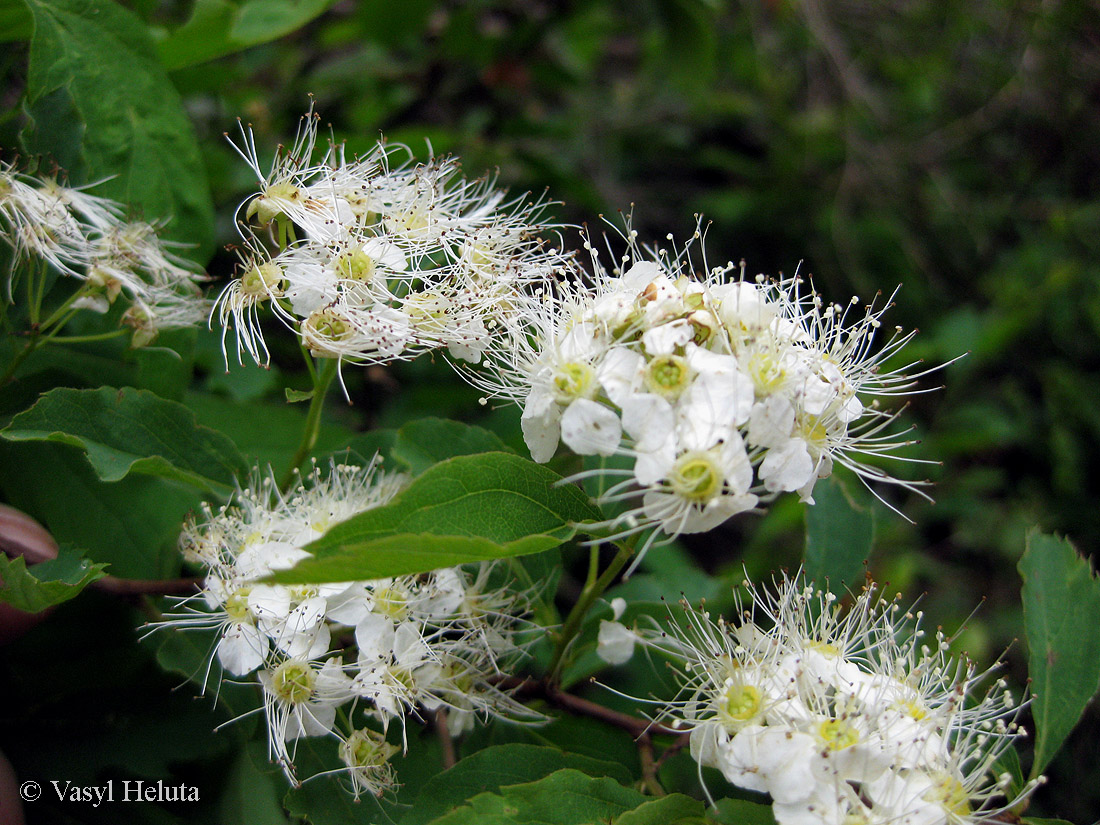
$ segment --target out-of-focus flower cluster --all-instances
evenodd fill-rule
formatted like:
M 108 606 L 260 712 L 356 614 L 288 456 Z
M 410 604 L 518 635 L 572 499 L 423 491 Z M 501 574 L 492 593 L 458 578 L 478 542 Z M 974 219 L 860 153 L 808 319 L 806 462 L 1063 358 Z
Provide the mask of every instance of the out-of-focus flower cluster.
M 683 692 L 657 715 L 661 722 L 690 732 L 690 752 L 699 765 L 718 769 L 729 782 L 744 789 L 769 793 L 779 825 L 939 825 L 984 822 L 1021 801 L 1036 782 L 1012 798 L 1009 774 L 998 774 L 998 758 L 1022 732 L 1015 721 L 1021 709 L 1003 683 L 969 661 L 952 659 L 942 631 L 926 641 L 919 626 L 921 614 L 907 612 L 868 585 L 843 612 L 832 594 L 817 592 L 798 576 L 781 580 L 774 595 L 747 584 L 753 602 L 734 626 L 691 607 L 669 636 L 646 630 L 635 638 L 671 654 Z
M 571 261 L 541 237 L 551 227 L 541 216 L 547 203 L 522 197 L 508 200 L 489 177 L 471 181 L 462 176 L 456 159 L 444 157 L 414 164 L 409 148 L 380 142 L 366 157 L 348 158 L 342 145 L 331 145 L 319 160 L 315 159 L 318 119 L 312 112 L 304 116 L 297 139 L 289 150 L 280 150 L 267 174 L 261 170 L 251 132 L 244 132 L 242 155 L 259 177 L 261 191 L 243 206 L 247 223 L 240 223 L 245 243 L 240 276 L 224 290 L 218 301 L 221 324 L 236 329 L 238 358 L 244 350 L 260 363 L 269 355 L 259 324 L 259 311 L 268 304 L 314 355 L 365 364 L 410 358 L 426 350 L 446 348 L 451 357 L 477 363 L 496 331 L 511 324 L 522 285 L 548 278 Z
M 214 656 L 227 673 L 237 678 L 252 675 L 262 684 L 271 756 L 295 782 L 295 744 L 300 737 L 333 736 L 355 794 L 380 795 L 395 784 L 389 758 L 401 748 L 387 742 L 386 733 L 395 719 L 403 727 L 408 714 L 444 710 L 449 731 L 454 735 L 471 728 L 476 717 L 505 716 L 528 719 L 533 715 L 492 683 L 522 651 L 516 635 L 527 606 L 526 594 L 501 588 L 490 564 L 437 570 L 429 574 L 365 581 L 288 586 L 257 581 L 310 555 L 301 548 L 335 524 L 391 500 L 407 482 L 405 475 L 381 473 L 373 464 L 366 468 L 337 464 L 324 476 L 315 470 L 298 488 L 281 495 L 268 477 L 239 492 L 235 502 L 186 525 L 180 542 L 185 556 L 207 570 L 201 594 L 183 601 L 162 625 L 182 629 L 218 628 Z
M 160 330 L 189 327 L 206 319 L 211 305 L 202 297 L 199 285 L 206 277 L 168 251 L 154 224 L 126 219 L 122 204 L 60 183 L 51 177 L 37 177 L 19 173 L 13 163 L 0 163 L 0 237 L 13 249 L 12 272 L 8 286 L 9 296 L 24 267 L 39 262 L 82 283 L 62 306 L 62 320 L 64 311 L 86 309 L 105 314 L 121 295 L 130 304 L 122 316 L 122 323 L 133 329 L 132 344 L 138 347 L 150 344 Z
M 488 395 L 508 397 L 523 405 L 523 433 L 535 461 L 548 461 L 561 443 L 580 456 L 622 456 L 631 466 L 601 467 L 588 473 L 611 479 L 600 499 L 606 504 L 641 499 L 608 524 L 623 535 L 652 526 L 667 535 L 704 531 L 784 491 L 796 491 L 809 502 L 816 481 L 831 474 L 835 462 L 849 467 L 866 480 L 897 482 L 866 458 L 892 455 L 909 441 L 888 430 L 897 413 L 879 409 L 878 397 L 912 392 L 915 377 L 904 366 L 884 371 L 881 366 L 911 338 L 898 328 L 881 347 L 874 344 L 886 306 L 832 305 L 804 286 L 801 277 L 747 280 L 730 265 L 695 272 L 691 256 L 700 233 L 677 254 L 640 248 L 628 224 L 628 248 L 618 268 L 608 272 L 593 249 L 594 278 L 559 281 L 526 307 L 521 328 L 511 345 L 493 349 L 488 371 L 472 378 Z

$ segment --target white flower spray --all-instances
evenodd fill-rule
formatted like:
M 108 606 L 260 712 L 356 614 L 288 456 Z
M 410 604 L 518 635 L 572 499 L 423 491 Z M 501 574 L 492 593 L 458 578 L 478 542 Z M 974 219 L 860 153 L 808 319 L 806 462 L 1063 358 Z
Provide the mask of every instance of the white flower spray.
M 18 172 L 14 163 L 0 163 L 0 239 L 11 246 L 14 254 L 6 291 L 11 298 L 17 277 L 31 277 L 39 263 L 80 283 L 50 317 L 39 317 L 43 296 L 31 285 L 31 320 L 43 340 L 55 336 L 76 311 L 84 309 L 105 314 L 120 298 L 129 305 L 121 317 L 121 324 L 132 329 L 131 341 L 134 347 L 148 346 L 162 330 L 191 327 L 207 317 L 211 304 L 202 296 L 200 284 L 207 279 L 201 271 L 169 251 L 169 244 L 159 237 L 161 226 L 125 218 L 122 204 L 58 182 L 57 178 L 32 176 Z
M 784 492 L 796 492 L 810 504 L 816 480 L 830 475 L 836 463 L 850 468 L 865 481 L 891 483 L 920 492 L 920 483 L 894 479 L 871 460 L 896 455 L 910 441 L 891 427 L 898 413 L 881 409 L 879 399 L 916 392 L 912 366 L 884 366 L 913 336 L 897 328 L 882 346 L 875 343 L 888 303 L 873 301 L 859 312 L 857 298 L 845 306 L 826 303 L 798 277 L 749 280 L 732 262 L 722 267 L 694 269 L 702 239 L 701 230 L 678 252 L 640 247 L 628 223 L 620 266 L 607 270 L 590 242 L 594 274 L 590 279 L 564 279 L 543 289 L 526 306 L 521 329 L 489 354 L 485 370 L 465 372 L 488 396 L 508 398 L 522 405 L 523 434 L 535 461 L 549 461 L 561 442 L 577 455 L 625 459 L 614 467 L 600 466 L 572 477 L 605 479 L 599 501 L 620 511 L 604 524 L 613 540 L 650 529 L 643 552 L 658 538 L 705 531 Z
M 506 589 L 492 563 L 443 569 L 428 574 L 364 581 L 288 586 L 258 581 L 309 556 L 302 548 L 335 524 L 390 501 L 408 482 L 407 475 L 383 473 L 374 461 L 367 467 L 334 464 L 325 475 L 316 470 L 289 493 L 280 493 L 270 476 L 256 476 L 234 503 L 186 524 L 180 543 L 185 557 L 207 570 L 200 594 L 183 600 L 158 626 L 184 630 L 217 629 L 212 656 L 229 677 L 254 677 L 262 688 L 270 754 L 293 783 L 299 781 L 295 764 L 296 743 L 303 737 L 333 737 L 353 794 L 381 795 L 394 786 L 395 774 L 388 760 L 403 748 L 387 743 L 386 732 L 398 721 L 403 742 L 406 718 L 444 709 L 449 732 L 456 735 L 471 728 L 477 718 L 501 717 L 531 719 L 536 717 L 494 684 L 523 651 L 520 630 L 529 605 L 526 592 Z
M 546 200 L 521 197 L 508 200 L 492 179 L 466 180 L 454 158 L 438 157 L 416 164 L 408 147 L 381 142 L 363 158 L 347 158 L 343 146 L 333 145 L 316 160 L 318 118 L 312 111 L 304 117 L 293 147 L 278 152 L 269 172 L 261 170 L 252 133 L 242 127 L 243 148 L 237 148 L 259 179 L 260 192 L 240 207 L 247 222 L 239 223 L 246 248 L 239 274 L 218 298 L 216 315 L 223 330 L 236 329 L 238 360 L 245 353 L 261 364 L 269 357 L 260 326 L 260 310 L 269 305 L 314 357 L 365 364 L 412 358 L 427 350 L 445 349 L 450 358 L 477 363 L 497 331 L 514 326 L 518 297 L 529 283 L 550 279 L 573 262 L 542 239 L 557 228 L 545 219 Z
M 843 611 L 832 594 L 817 591 L 799 575 L 776 580 L 774 593 L 745 582 L 750 601 L 746 608 L 738 597 L 736 623 L 713 619 L 705 610 L 687 607 L 669 635 L 644 630 L 645 644 L 669 653 L 681 688 L 679 698 L 659 710 L 656 720 L 690 734 L 690 752 L 701 767 L 716 767 L 733 786 L 769 794 L 779 825 L 888 825 L 976 825 L 1020 804 L 1041 779 L 1012 794 L 1009 775 L 998 773 L 998 759 L 1024 731 L 1016 724 L 1021 708 L 992 669 L 981 673 L 971 661 L 952 658 L 942 630 L 926 643 L 920 624 L 921 614 L 902 610 L 897 599 L 886 599 L 869 583 Z

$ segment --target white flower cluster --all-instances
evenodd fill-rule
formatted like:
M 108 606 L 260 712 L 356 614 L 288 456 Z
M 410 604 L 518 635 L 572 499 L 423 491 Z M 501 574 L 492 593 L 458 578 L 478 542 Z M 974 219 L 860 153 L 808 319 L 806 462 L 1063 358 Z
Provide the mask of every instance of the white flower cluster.
M 122 323 L 133 328 L 133 345 L 139 347 L 149 344 L 160 330 L 191 326 L 205 319 L 210 309 L 198 286 L 206 277 L 167 251 L 166 245 L 158 236 L 159 228 L 149 223 L 125 220 L 122 204 L 59 183 L 56 179 L 34 177 L 18 173 L 12 163 L 0 163 L 0 237 L 14 249 L 13 276 L 21 263 L 38 259 L 59 272 L 83 282 L 67 307 L 105 313 L 122 294 L 130 303 L 122 318 Z
M 749 588 L 753 604 L 736 627 L 691 609 L 671 637 L 648 636 L 651 644 L 668 650 L 680 661 L 681 697 L 658 716 L 661 721 L 690 732 L 690 752 L 699 765 L 717 768 L 730 783 L 745 789 L 769 793 L 778 825 L 957 825 L 985 822 L 1018 803 L 1036 784 L 1005 803 L 1011 777 L 998 774 L 997 760 L 1023 732 L 1015 723 L 1020 708 L 999 678 L 983 690 L 990 672 L 978 673 L 972 662 L 952 660 L 942 631 L 925 644 L 918 614 L 902 612 L 896 600 L 882 599 L 870 584 L 843 613 L 831 594 L 817 592 L 798 576 L 780 581 L 776 595 Z
M 733 265 L 693 273 L 690 244 L 675 255 L 640 249 L 631 230 L 621 267 L 610 272 L 596 263 L 592 282 L 563 282 L 527 307 L 524 327 L 511 346 L 496 350 L 490 374 L 471 378 L 490 395 L 510 397 L 523 405 L 522 431 L 535 461 L 546 462 L 561 443 L 582 456 L 623 456 L 633 463 L 629 469 L 600 467 L 587 474 L 616 479 L 601 497 L 604 504 L 641 498 L 641 503 L 609 523 L 624 535 L 655 525 L 666 535 L 705 531 L 783 491 L 796 491 L 810 503 L 814 485 L 840 462 L 866 479 L 899 483 L 864 458 L 889 454 L 910 442 L 884 432 L 898 413 L 879 410 L 877 397 L 911 392 L 915 377 L 905 367 L 884 371 L 880 366 L 912 337 L 898 329 L 882 347 L 873 345 L 885 307 L 827 304 L 815 293 L 804 294 L 799 276 L 776 281 L 730 276 Z
M 335 736 L 355 794 L 380 795 L 395 784 L 389 758 L 401 748 L 387 743 L 385 733 L 395 718 L 403 724 L 407 714 L 443 710 L 452 735 L 470 729 L 476 716 L 532 715 L 493 684 L 502 664 L 512 661 L 521 648 L 516 642 L 517 621 L 527 609 L 527 597 L 491 582 L 492 566 L 441 569 L 429 574 L 375 580 L 290 586 L 257 582 L 272 572 L 290 567 L 310 554 L 301 548 L 340 521 L 389 501 L 408 481 L 404 475 L 379 473 L 374 464 L 366 468 L 338 464 L 324 477 L 316 471 L 290 494 L 280 494 L 268 479 L 240 492 L 235 503 L 186 526 L 180 540 L 185 557 L 207 568 L 202 593 L 181 603 L 182 610 L 167 617 L 162 626 L 181 628 L 219 628 L 214 654 L 226 673 L 239 678 L 253 673 L 263 688 L 270 754 L 295 782 L 294 745 L 300 737 Z
M 341 146 L 331 146 L 319 161 L 314 160 L 318 121 L 312 111 L 304 117 L 293 148 L 279 151 L 268 174 L 261 171 L 252 134 L 245 134 L 242 155 L 260 179 L 261 193 L 250 199 L 244 213 L 275 240 L 279 250 L 270 256 L 256 226 L 241 226 L 247 249 L 239 277 L 230 283 L 218 300 L 220 324 L 236 329 L 238 359 L 245 350 L 259 363 L 269 357 L 259 323 L 259 310 L 267 304 L 315 356 L 368 364 L 412 357 L 425 350 L 446 348 L 451 357 L 477 363 L 496 327 L 509 325 L 523 283 L 548 278 L 571 261 L 554 249 L 547 248 L 539 235 L 550 227 L 539 219 L 547 203 L 519 198 L 507 201 L 490 179 L 466 180 L 454 159 L 443 157 L 416 164 L 408 148 L 380 143 L 366 157 L 349 159 Z

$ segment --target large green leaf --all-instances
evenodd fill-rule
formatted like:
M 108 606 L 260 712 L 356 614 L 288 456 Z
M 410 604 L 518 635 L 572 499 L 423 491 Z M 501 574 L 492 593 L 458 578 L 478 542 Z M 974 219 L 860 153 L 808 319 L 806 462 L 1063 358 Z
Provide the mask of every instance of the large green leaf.
M 1035 724 L 1035 752 L 1031 775 L 1039 775 L 1065 740 L 1100 685 L 1100 582 L 1093 575 L 1088 561 L 1080 556 L 1067 540 L 1033 531 L 1027 537 L 1026 550 L 1018 565 L 1024 583 L 1022 592 L 1032 694 L 1032 713 Z
M 96 390 L 58 388 L 47 393 L 30 409 L 16 416 L 0 434 L 9 441 L 49 441 L 73 445 L 83 450 L 99 477 L 108 482 L 118 481 L 133 472 L 163 477 L 187 483 L 209 492 L 228 494 L 236 480 L 247 471 L 247 465 L 231 440 L 223 434 L 197 424 L 194 414 L 181 404 L 163 399 L 150 392 L 125 388 L 119 390 L 106 387 Z
M 775 819 L 770 805 L 738 799 L 729 798 L 720 800 L 716 804 L 716 809 L 710 815 L 725 825 L 775 825 Z
M 22 0 L 0 0 L 0 42 L 7 42 L 29 39 L 33 33 L 33 20 L 28 10 Z
M 625 812 L 613 820 L 612 825 L 703 825 L 707 821 L 704 817 L 704 806 L 702 802 L 681 794 L 670 794 L 670 795 L 648 801 L 633 810 Z
M 440 461 L 458 456 L 497 451 L 511 452 L 501 439 L 493 433 L 482 428 L 447 419 L 427 418 L 410 422 L 399 429 L 392 452 L 394 457 L 408 466 L 413 474 L 419 474 Z
M 535 781 L 564 768 L 569 768 L 595 777 L 609 776 L 626 783 L 630 781 L 630 774 L 619 764 L 570 753 L 555 748 L 536 745 L 514 743 L 490 747 L 476 752 L 458 762 L 454 767 L 436 776 L 424 785 L 412 808 L 400 821 L 400 825 L 425 825 L 480 793 L 497 791 L 503 786 Z
M 89 584 L 105 575 L 103 569 L 108 565 L 92 563 L 70 545 L 60 547 L 57 557 L 27 568 L 23 556 L 12 559 L 0 552 L 0 601 L 26 612 L 35 613 L 75 597 Z
M 224 825 L 286 825 L 287 821 L 280 801 L 283 791 L 283 781 L 281 772 L 270 764 L 264 743 L 253 741 L 241 749 L 229 769 L 224 790 L 219 801 L 219 824 Z
M 109 563 L 111 573 L 118 577 L 148 579 L 167 578 L 177 576 L 182 561 L 176 545 L 183 518 L 198 506 L 200 496 L 197 490 L 151 476 L 134 475 L 110 484 L 100 480 L 82 455 L 66 446 L 42 442 L 14 443 L 0 441 L 0 465 L 6 469 L 0 476 L 0 486 L 7 501 L 40 521 L 60 543 L 68 542 L 84 550 L 91 561 Z
M 804 566 L 807 579 L 814 582 L 818 588 L 840 594 L 844 593 L 845 585 L 853 588 L 862 577 L 863 563 L 870 558 L 873 540 L 873 520 L 870 506 L 865 501 L 860 502 L 839 476 L 835 475 L 818 483 L 814 489 L 815 504 L 806 508 L 806 545 Z
M 600 517 L 587 498 L 577 487 L 559 484 L 561 478 L 547 468 L 511 454 L 497 452 L 452 458 L 427 470 L 388 505 L 368 511 L 332 528 L 326 535 L 306 547 L 313 557 L 302 561 L 293 569 L 276 573 L 273 580 L 285 583 L 344 581 L 417 573 L 464 563 L 536 553 L 557 546 L 575 535 L 577 523 Z
M 167 235 L 193 246 L 186 253 L 203 262 L 212 248 L 213 210 L 204 168 L 194 133 L 177 93 L 164 71 L 145 26 L 132 12 L 109 0 L 25 0 L 34 18 L 26 92 L 33 125 L 22 137 L 28 151 L 53 157 L 66 168 L 74 182 L 102 181 L 95 193 L 117 199 L 139 210 L 147 220 L 168 220 Z
M 574 769 L 562 769 L 538 781 L 500 788 L 500 793 L 482 793 L 470 799 L 468 803 L 432 821 L 432 825 L 544 825 L 589 825 L 593 823 L 610 822 L 623 813 L 634 809 L 648 801 L 643 795 L 607 777 L 592 777 Z
M 243 0 L 237 3 L 230 0 L 196 0 L 192 7 L 191 15 L 183 25 L 167 33 L 161 33 L 158 48 L 162 62 L 170 71 L 197 64 L 280 38 L 294 31 L 315 18 L 333 4 L 336 0 Z

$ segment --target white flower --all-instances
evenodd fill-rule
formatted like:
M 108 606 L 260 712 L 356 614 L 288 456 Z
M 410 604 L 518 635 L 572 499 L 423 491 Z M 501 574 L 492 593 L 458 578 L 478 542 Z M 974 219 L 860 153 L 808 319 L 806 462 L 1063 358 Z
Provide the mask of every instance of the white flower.
M 901 612 L 896 600 L 882 599 L 872 585 L 857 594 L 849 611 L 841 611 L 832 595 L 817 592 L 798 576 L 779 579 L 774 593 L 748 585 L 752 605 L 736 604 L 741 623 L 734 628 L 690 607 L 669 636 L 647 632 L 643 642 L 680 659 L 681 694 L 657 719 L 690 733 L 691 754 L 702 765 L 715 767 L 735 786 L 770 794 L 780 823 L 883 823 L 975 825 L 1019 803 L 1037 785 L 1033 782 L 1014 799 L 1007 799 L 1006 781 L 996 773 L 997 760 L 1020 733 L 1015 721 L 1020 709 L 1008 696 L 1000 679 L 982 692 L 978 686 L 989 679 L 969 662 L 958 662 L 947 656 L 948 641 L 938 632 L 934 649 L 920 642 L 919 616 Z
M 601 620 L 599 628 L 596 652 L 601 659 L 609 664 L 616 665 L 624 664 L 632 658 L 636 641 L 638 640 L 637 634 L 620 623 L 616 621 Z

